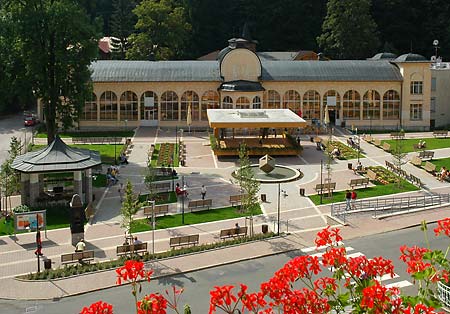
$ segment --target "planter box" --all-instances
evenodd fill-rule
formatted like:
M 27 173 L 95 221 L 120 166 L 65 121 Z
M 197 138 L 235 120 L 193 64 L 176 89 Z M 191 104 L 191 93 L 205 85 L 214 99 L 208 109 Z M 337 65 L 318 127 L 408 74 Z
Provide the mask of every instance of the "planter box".
M 303 150 L 289 149 L 253 149 L 249 148 L 248 153 L 249 156 L 263 156 L 267 154 L 271 156 L 296 156 L 301 155 L 302 151 Z M 239 151 L 238 149 L 234 150 L 228 150 L 214 149 L 214 154 L 217 156 L 239 156 Z

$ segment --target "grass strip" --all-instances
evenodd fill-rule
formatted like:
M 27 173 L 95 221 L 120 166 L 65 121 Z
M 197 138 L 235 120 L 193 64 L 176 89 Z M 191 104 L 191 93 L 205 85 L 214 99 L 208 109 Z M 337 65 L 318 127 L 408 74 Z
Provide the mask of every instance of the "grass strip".
M 382 146 L 384 142 L 385 142 L 391 145 L 391 150 L 392 152 L 395 148 L 397 140 L 402 142 L 401 144 L 403 147 L 402 151 L 405 153 L 411 152 L 415 151 L 413 147 L 414 144 L 418 144 L 419 140 L 424 140 L 426 144 L 426 149 L 424 150 L 431 150 L 436 149 L 449 148 L 450 146 L 450 138 L 416 138 L 414 139 L 392 140 L 382 140 Z
M 58 135 L 62 138 L 72 138 L 93 137 L 109 137 L 107 138 L 116 137 L 131 137 L 134 135 L 134 131 L 116 131 L 104 132 L 106 131 L 98 132 L 73 132 L 67 131 L 69 132 L 58 133 Z M 36 138 L 47 138 L 47 133 L 41 132 L 36 134 Z

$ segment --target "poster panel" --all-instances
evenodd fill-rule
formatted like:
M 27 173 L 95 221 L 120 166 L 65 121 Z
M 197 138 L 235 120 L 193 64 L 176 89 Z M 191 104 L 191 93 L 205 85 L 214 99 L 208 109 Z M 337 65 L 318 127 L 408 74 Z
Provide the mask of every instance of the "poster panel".
M 36 230 L 38 226 L 41 230 L 46 228 L 46 211 L 44 210 L 42 211 L 37 211 L 22 213 L 18 213 L 14 215 L 14 223 L 16 232 L 20 231 L 29 230 Z

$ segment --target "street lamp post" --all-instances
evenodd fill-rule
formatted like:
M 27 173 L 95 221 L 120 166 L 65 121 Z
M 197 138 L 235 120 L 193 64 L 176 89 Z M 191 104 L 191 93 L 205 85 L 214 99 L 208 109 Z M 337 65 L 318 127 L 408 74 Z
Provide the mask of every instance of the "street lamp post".
M 186 192 L 185 188 L 184 187 L 184 176 L 182 176 L 182 190 L 183 188 L 181 196 L 182 198 L 182 223 L 184 226 L 185 221 L 184 216 L 184 200 Z
M 117 165 L 117 161 L 116 150 L 117 141 L 117 137 L 115 135 L 114 140 L 114 165 Z
M 372 116 L 369 116 L 370 123 L 369 134 L 371 137 L 372 129 Z
M 323 200 L 323 178 L 322 174 L 323 170 L 323 161 L 321 158 L 320 165 L 320 204 L 322 204 Z
M 154 258 L 155 250 L 155 233 L 156 223 L 155 218 L 156 220 L 155 213 L 155 201 L 153 200 L 149 200 L 148 203 L 151 204 L 152 208 L 152 255 Z
M 357 146 L 358 144 L 357 149 L 357 161 L 359 165 L 360 157 L 360 138 L 358 134 L 358 130 L 356 127 L 356 134 L 355 134 L 357 137 L 358 142 Z
M 277 226 L 278 224 L 277 232 L 278 237 L 280 234 L 280 196 L 281 190 L 280 183 L 278 183 L 278 194 L 277 211 Z

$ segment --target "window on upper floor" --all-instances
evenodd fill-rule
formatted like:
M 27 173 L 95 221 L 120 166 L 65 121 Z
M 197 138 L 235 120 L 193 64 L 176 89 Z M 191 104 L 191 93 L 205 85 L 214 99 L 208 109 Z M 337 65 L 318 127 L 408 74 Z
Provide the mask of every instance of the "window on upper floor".
M 410 94 L 417 95 L 422 95 L 423 93 L 423 82 L 421 81 L 411 81 L 410 90 Z
M 436 91 L 437 78 L 432 78 L 431 81 L 431 91 Z

